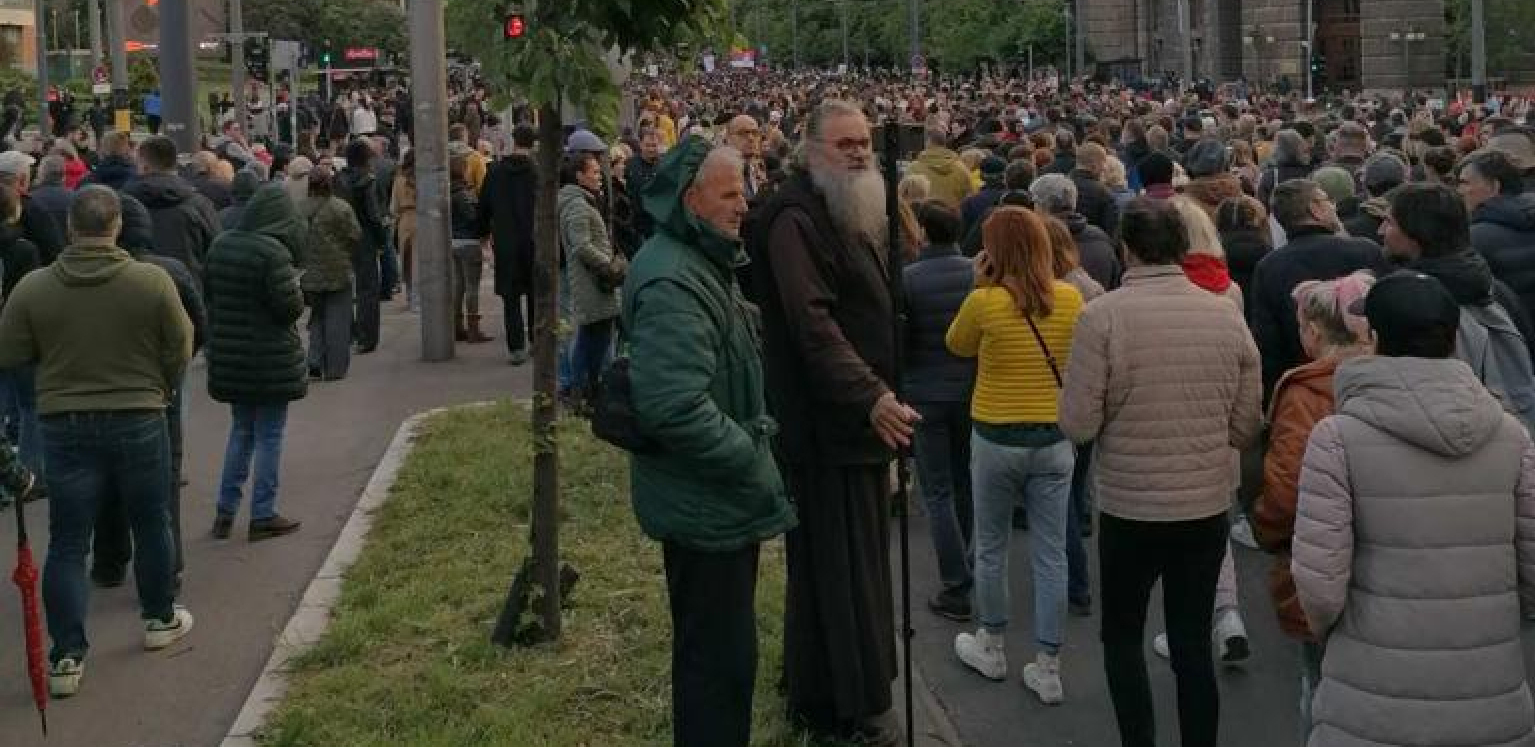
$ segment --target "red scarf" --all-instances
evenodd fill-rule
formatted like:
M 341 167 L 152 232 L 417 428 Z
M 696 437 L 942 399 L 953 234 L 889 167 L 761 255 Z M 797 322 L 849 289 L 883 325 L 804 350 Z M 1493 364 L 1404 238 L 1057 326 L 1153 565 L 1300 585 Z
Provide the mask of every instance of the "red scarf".
M 1186 256 L 1181 265 L 1191 282 L 1203 289 L 1216 294 L 1223 294 L 1228 290 L 1232 283 L 1226 263 L 1223 259 L 1209 255 L 1191 254 Z

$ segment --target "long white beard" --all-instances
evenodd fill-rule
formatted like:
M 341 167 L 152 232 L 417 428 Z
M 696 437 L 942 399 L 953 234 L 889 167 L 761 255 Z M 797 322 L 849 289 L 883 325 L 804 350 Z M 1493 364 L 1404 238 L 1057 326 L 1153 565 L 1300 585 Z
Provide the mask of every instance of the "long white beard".
M 811 181 L 824 197 L 833 221 L 850 237 L 866 241 L 873 247 L 881 247 L 887 238 L 888 220 L 886 212 L 886 186 L 878 171 L 871 169 L 849 171 L 833 168 L 811 169 Z

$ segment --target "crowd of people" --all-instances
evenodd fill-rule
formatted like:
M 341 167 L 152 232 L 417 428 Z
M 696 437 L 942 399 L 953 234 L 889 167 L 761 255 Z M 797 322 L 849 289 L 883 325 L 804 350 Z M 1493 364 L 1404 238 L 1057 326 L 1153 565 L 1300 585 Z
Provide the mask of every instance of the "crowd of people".
M 1239 667 L 1255 654 L 1300 661 L 1302 744 L 1491 745 L 1535 743 L 1535 719 L 1520 642 L 1521 622 L 1535 612 L 1535 448 L 1532 444 L 1531 304 L 1535 295 L 1535 126 L 1526 101 L 1501 96 L 1485 104 L 1405 98 L 1225 97 L 988 78 L 926 80 L 723 72 L 636 85 L 637 123 L 603 165 L 600 142 L 571 157 L 566 190 L 590 204 L 632 201 L 624 226 L 639 244 L 566 256 L 574 276 L 625 275 L 610 304 L 579 317 L 577 366 L 589 377 L 590 345 L 611 351 L 609 315 L 621 319 L 629 406 L 593 417 L 629 417 L 645 442 L 631 446 L 633 497 L 641 528 L 663 544 L 672 618 L 675 745 L 747 745 L 757 649 L 753 599 L 760 543 L 785 534 L 788 570 L 782 690 L 790 716 L 813 733 L 871 744 L 897 744 L 890 689 L 897 670 L 888 537 L 893 462 L 911 449 L 943 591 L 926 602 L 932 613 L 976 625 L 953 640 L 954 657 L 985 679 L 1017 677 L 1045 705 L 1069 701 L 1061 664 L 1067 614 L 1099 618 L 1104 674 L 1124 746 L 1157 744 L 1146 652 L 1149 597 L 1160 582 L 1166 627 L 1150 646 L 1174 671 L 1182 745 L 1215 746 L 1220 723 L 1217 664 Z M 1242 601 L 1267 592 L 1294 651 L 1255 651 L 1247 634 Z M 1238 589 L 1233 542 L 1273 554 L 1269 589 Z M 1008 543 L 1027 531 L 1030 601 L 1013 603 Z M 886 188 L 876 154 L 888 126 L 901 127 L 902 179 Z M 1007 627 L 1024 612 L 1033 638 L 1022 668 L 1008 663 Z M 888 232 L 887 188 L 898 189 L 898 233 Z M 1096 537 L 1100 578 L 1089 578 L 1088 538 Z

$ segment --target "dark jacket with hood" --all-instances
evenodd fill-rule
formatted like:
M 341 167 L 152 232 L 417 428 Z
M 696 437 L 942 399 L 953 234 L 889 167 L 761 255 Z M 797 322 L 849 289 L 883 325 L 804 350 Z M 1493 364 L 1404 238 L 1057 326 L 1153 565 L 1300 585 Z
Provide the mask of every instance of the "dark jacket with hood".
M 349 166 L 341 171 L 334 183 L 334 194 L 346 201 L 352 209 L 362 230 L 363 239 L 356 257 L 377 256 L 387 244 L 387 231 L 384 225 L 385 210 L 378 198 L 375 176 L 371 171 Z
M 654 450 L 632 455 L 631 483 L 634 506 L 641 527 L 650 537 L 698 550 L 716 552 L 737 550 L 786 532 L 797 522 L 771 448 L 776 425 L 768 413 L 755 313 L 735 282 L 734 267 L 745 258 L 739 240 L 726 236 L 686 210 L 681 198 L 710 149 L 702 138 L 688 138 L 667 154 L 645 193 L 644 205 L 658 229 L 631 266 L 623 292 L 622 320 L 629 339 L 634 412 L 641 429 L 659 445 Z
M 1519 296 L 1527 313 L 1535 313 L 1535 194 L 1524 193 L 1516 196 L 1499 195 L 1487 200 L 1472 213 L 1470 230 L 1472 246 L 1487 262 L 1496 278 L 1505 283 Z
M 125 194 L 120 194 L 121 202 L 122 226 L 117 243 L 136 260 L 160 267 L 170 276 L 175 286 L 180 302 L 192 325 L 194 354 L 201 349 L 206 342 L 207 328 L 207 315 L 200 288 L 200 282 L 181 261 L 150 252 L 154 242 L 152 221 L 148 210 L 137 199 Z
M 216 210 L 223 210 L 234 204 L 233 189 L 232 183 L 227 185 L 208 174 L 197 174 L 189 179 L 190 184 L 200 194 L 209 200 Z
M 114 155 L 103 158 L 93 171 L 82 181 L 81 186 L 97 184 L 107 186 L 119 192 L 138 176 L 136 165 L 128 158 Z
M 640 196 L 658 171 L 660 159 L 653 163 L 646 162 L 636 151 L 636 155 L 628 160 L 625 170 L 625 184 L 637 200 L 643 199 Z M 643 209 L 634 210 L 633 228 L 641 242 L 650 238 L 655 229 L 654 223 L 647 211 Z
M 973 262 L 952 245 L 930 245 L 922 250 L 917 259 L 904 268 L 904 285 L 907 313 L 904 365 L 905 400 L 915 403 L 952 403 L 969 401 L 976 377 L 976 358 L 958 358 L 946 346 L 946 333 L 975 283 Z
M 1074 169 L 1069 176 L 1077 190 L 1076 212 L 1084 216 L 1088 222 L 1110 236 L 1116 235 L 1118 229 L 1119 211 L 1115 198 L 1103 182 L 1083 169 Z
M 221 235 L 208 252 L 205 285 L 211 332 L 207 350 L 209 392 L 214 400 L 234 404 L 282 404 L 306 396 L 306 356 L 295 325 L 304 311 L 304 300 L 290 250 L 303 234 L 290 198 L 281 185 L 268 185 L 254 194 L 238 227 Z
M 1081 266 L 1106 292 L 1119 287 L 1123 269 L 1120 262 L 1117 242 L 1109 234 L 1098 227 L 1089 223 L 1088 219 L 1079 213 L 1072 213 L 1057 217 L 1064 221 L 1077 245 Z
M 535 209 L 538 183 L 536 165 L 530 155 L 518 153 L 503 158 L 490 167 L 480 193 L 477 220 L 479 238 L 493 238 L 495 284 L 494 288 L 496 295 L 507 296 L 531 290 L 535 249 Z M 630 163 L 629 171 L 633 179 L 635 158 Z
M 0 304 L 9 299 L 16 284 L 23 276 L 39 267 L 38 249 L 32 242 L 25 238 L 18 224 L 0 224 L 0 273 L 3 273 L 3 295 L 0 295 Z
M 135 198 L 149 210 L 153 225 L 154 241 L 150 252 L 182 261 L 197 278 L 203 277 L 203 260 L 219 231 L 219 220 L 213 205 L 182 178 L 173 174 L 154 173 L 140 176 L 125 187 L 122 192 Z
M 1475 251 L 1468 250 L 1444 256 L 1420 258 L 1408 266 L 1412 269 L 1440 280 L 1461 306 L 1484 306 L 1495 301 L 1507 312 L 1530 348 L 1533 361 L 1535 358 L 1535 331 L 1532 327 L 1528 311 L 1514 291 L 1500 280 L 1496 279 L 1488 263 Z
M 232 230 L 240 224 L 248 202 L 261 185 L 261 181 L 253 172 L 243 171 L 236 175 L 231 188 L 231 203 L 219 211 L 220 231 Z
M 28 194 L 28 198 L 33 207 L 49 216 L 61 235 L 67 235 L 68 225 L 68 211 L 74 194 L 61 182 L 33 185 Z
M 1250 312 L 1253 275 L 1258 264 L 1271 250 L 1267 229 L 1251 228 L 1243 228 L 1220 232 L 1220 237 L 1232 278 L 1246 293 L 1248 311 Z

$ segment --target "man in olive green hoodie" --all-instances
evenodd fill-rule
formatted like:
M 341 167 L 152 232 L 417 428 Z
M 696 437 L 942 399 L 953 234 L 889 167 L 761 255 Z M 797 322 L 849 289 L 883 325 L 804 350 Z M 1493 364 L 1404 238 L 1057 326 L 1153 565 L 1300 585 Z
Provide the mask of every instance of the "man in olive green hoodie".
M 734 269 L 744 257 L 739 231 L 746 209 L 742 156 L 731 147 L 710 151 L 707 143 L 696 137 L 683 141 L 666 156 L 642 198 L 658 230 L 637 255 L 624 287 L 623 323 L 629 334 L 634 412 L 640 428 L 656 445 L 632 457 L 632 497 L 642 529 L 662 542 L 673 626 L 673 713 L 675 747 L 746 747 L 749 741 L 757 654 L 754 601 L 759 543 L 793 528 L 796 520 L 770 448 L 776 425 L 767 413 L 753 312 L 736 283 Z
M 106 491 L 115 488 L 129 515 L 135 548 L 135 571 L 147 650 L 163 650 L 191 630 L 193 617 L 175 602 L 168 502 L 172 491 L 169 442 L 165 408 L 192 354 L 192 327 L 170 277 L 159 267 L 135 261 L 115 243 L 121 228 L 121 206 L 117 194 L 105 186 L 86 186 L 74 197 L 68 216 L 73 242 L 48 269 L 32 272 L 19 282 L 0 316 L 0 369 L 34 364 L 50 507 L 51 535 L 43 581 L 43 595 L 52 642 L 50 688 L 57 698 L 77 693 L 88 648 L 85 626 L 89 587 L 85 567 L 95 515 Z

